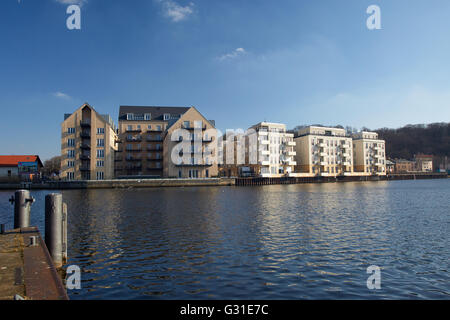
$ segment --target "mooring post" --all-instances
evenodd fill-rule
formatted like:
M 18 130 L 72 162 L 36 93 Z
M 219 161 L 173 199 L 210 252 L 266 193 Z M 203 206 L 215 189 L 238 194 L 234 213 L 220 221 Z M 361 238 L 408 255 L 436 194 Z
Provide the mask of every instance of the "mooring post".
M 64 265 L 66 263 L 67 263 L 68 256 L 67 253 L 68 249 L 67 238 L 67 231 L 68 219 L 68 215 L 67 204 L 65 203 L 63 203 L 63 207 L 62 226 L 62 242 L 63 240 L 62 249 L 62 257 Z
M 8 200 L 13 204 L 14 202 L 14 229 L 19 228 L 25 228 L 30 226 L 30 216 L 31 204 L 35 201 L 30 195 L 30 191 L 26 190 L 20 190 L 15 192 L 15 195 Z
M 62 265 L 63 253 L 62 249 L 63 239 L 62 227 L 63 219 L 63 211 L 62 194 L 54 193 L 46 195 L 45 200 L 45 242 L 47 246 L 49 252 L 52 258 L 56 268 L 60 268 Z

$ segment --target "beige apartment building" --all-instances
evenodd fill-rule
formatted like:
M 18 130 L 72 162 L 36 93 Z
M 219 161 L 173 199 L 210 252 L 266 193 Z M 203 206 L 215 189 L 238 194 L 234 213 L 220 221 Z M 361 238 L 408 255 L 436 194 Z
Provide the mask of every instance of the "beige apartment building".
M 353 146 L 354 168 L 355 173 L 363 173 L 367 175 L 386 175 L 386 164 L 385 145 L 385 141 L 378 139 L 378 134 L 375 132 L 362 131 L 353 135 Z
M 327 127 L 313 126 L 309 126 L 296 131 L 294 140 L 296 144 L 296 160 L 297 164 L 296 169 L 296 173 L 305 173 L 314 175 L 327 176 L 352 175 L 353 169 L 352 138 L 346 134 L 345 129 Z
M 217 176 L 217 165 L 212 156 L 206 156 L 209 151 L 215 149 L 210 146 L 216 141 L 214 136 L 215 130 L 213 122 L 207 120 L 193 107 L 165 107 L 151 106 L 147 107 L 135 106 L 121 106 L 119 112 L 119 130 L 120 146 L 115 159 L 115 169 L 117 177 L 133 177 L 137 176 L 152 177 L 203 178 Z M 194 154 L 184 163 L 175 164 L 172 160 L 172 149 L 179 145 L 183 140 L 185 144 L 185 155 L 188 150 Z M 183 139 L 172 142 L 172 135 L 174 133 L 182 133 Z M 175 129 L 184 129 L 179 132 Z M 205 161 L 202 160 L 205 154 Z
M 114 155 L 117 148 L 118 137 L 114 123 L 109 115 L 100 115 L 91 105 L 85 103 L 72 114 L 65 114 L 61 129 L 62 134 L 61 139 L 61 176 L 68 180 L 101 180 L 114 178 Z
M 167 133 L 164 140 L 164 157 L 163 167 L 164 177 L 173 178 L 209 178 L 218 176 L 218 134 L 213 120 L 207 120 L 195 107 L 191 107 L 177 119 L 168 124 Z

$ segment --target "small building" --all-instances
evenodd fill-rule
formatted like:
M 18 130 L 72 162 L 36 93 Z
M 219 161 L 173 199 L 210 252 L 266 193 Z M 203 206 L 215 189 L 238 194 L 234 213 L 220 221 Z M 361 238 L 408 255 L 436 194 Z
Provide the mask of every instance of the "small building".
M 38 155 L 0 155 L 0 181 L 4 182 L 15 181 L 31 181 L 36 179 L 40 177 L 40 172 L 43 166 L 43 165 Z
M 390 160 L 386 160 L 386 172 L 389 173 L 394 173 L 395 171 L 395 162 L 394 162 Z
M 416 170 L 420 172 L 432 172 L 433 170 L 433 156 L 431 155 L 419 154 L 414 156 L 415 162 Z
M 414 172 L 415 170 L 415 161 L 413 161 L 402 159 L 396 159 L 395 162 L 395 168 L 394 172 L 397 173 L 403 173 Z

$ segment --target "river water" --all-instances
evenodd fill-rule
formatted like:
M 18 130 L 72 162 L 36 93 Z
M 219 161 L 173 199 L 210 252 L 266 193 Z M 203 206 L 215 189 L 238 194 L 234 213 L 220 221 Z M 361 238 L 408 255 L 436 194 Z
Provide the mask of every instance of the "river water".
M 82 289 L 69 291 L 70 299 L 411 299 L 450 299 L 450 179 L 434 180 L 362 182 L 262 186 L 252 187 L 209 187 L 106 190 L 66 190 L 62 192 L 69 209 L 69 264 L 77 264 L 82 270 Z M 44 231 L 44 196 L 52 191 L 38 191 L 31 194 L 37 199 L 32 208 L 32 224 Z M 0 221 L 12 227 L 12 207 L 7 201 L 13 192 L 0 191 Z M 366 283 L 369 276 L 366 269 L 373 264 L 381 268 L 381 290 L 369 290 Z

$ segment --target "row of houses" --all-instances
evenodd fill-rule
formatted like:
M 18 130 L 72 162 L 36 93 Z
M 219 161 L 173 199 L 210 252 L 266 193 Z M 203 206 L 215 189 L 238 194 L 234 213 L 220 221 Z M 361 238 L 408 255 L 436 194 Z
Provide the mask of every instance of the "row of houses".
M 266 177 L 299 176 L 386 175 L 385 141 L 378 139 L 378 134 L 374 132 L 361 132 L 349 135 L 344 129 L 315 126 L 310 126 L 294 131 L 287 130 L 285 124 L 261 122 L 245 130 L 228 130 L 223 135 L 215 126 L 215 121 L 206 119 L 195 107 L 121 106 L 119 110 L 118 127 L 110 116 L 99 114 L 93 107 L 86 103 L 72 113 L 65 115 L 61 128 L 61 151 L 62 155 L 61 170 L 61 177 L 70 180 L 100 180 L 118 178 L 153 177 L 176 178 L 204 178 L 222 176 L 257 176 Z
M 417 154 L 419 155 L 415 155 L 413 160 L 399 159 L 387 160 L 387 173 L 399 173 L 422 172 L 433 172 L 433 155 Z

